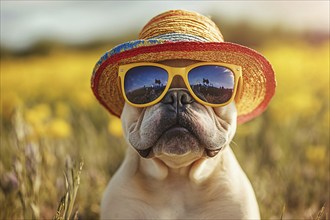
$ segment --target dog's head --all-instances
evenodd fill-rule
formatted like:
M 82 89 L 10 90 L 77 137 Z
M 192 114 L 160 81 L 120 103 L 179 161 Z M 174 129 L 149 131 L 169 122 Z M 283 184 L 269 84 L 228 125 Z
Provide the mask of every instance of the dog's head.
M 217 155 L 231 141 L 236 129 L 236 122 L 244 123 L 260 115 L 267 107 L 275 91 L 276 84 L 274 71 L 268 60 L 256 51 L 241 45 L 224 41 L 223 36 L 215 23 L 209 18 L 200 14 L 183 10 L 171 10 L 160 14 L 153 18 L 143 27 L 137 40 L 129 41 L 116 46 L 104 54 L 95 65 L 92 76 L 91 85 L 95 95 L 102 105 L 106 107 L 109 112 L 116 116 L 121 116 L 123 123 L 124 132 L 128 141 L 139 153 L 142 157 L 149 158 L 156 157 L 161 159 L 168 164 L 180 166 L 189 163 L 200 157 L 211 157 Z M 189 66 L 195 60 L 207 63 L 212 62 L 221 64 L 231 70 L 232 75 L 224 74 L 215 74 L 207 75 L 210 71 L 201 72 L 200 76 L 189 80 L 189 73 L 184 72 L 184 80 L 176 75 L 182 75 L 184 68 L 177 68 L 182 72 L 173 74 L 176 68 L 164 68 L 165 72 L 170 69 L 172 74 L 167 80 L 174 78 L 169 89 L 164 90 L 158 71 L 144 72 L 140 69 L 143 75 L 136 75 L 132 74 L 128 85 L 125 89 L 125 77 L 130 68 L 145 62 L 159 62 L 166 60 L 163 64 L 171 66 Z M 143 84 L 144 73 L 148 73 L 150 82 Z M 125 104 L 123 109 L 123 98 L 132 105 Z M 229 82 L 233 75 L 234 83 Z M 187 59 L 173 61 L 169 59 Z M 210 80 L 216 76 L 219 80 Z M 118 76 L 121 83 L 118 87 Z M 206 106 L 200 103 L 206 103 L 211 105 Z M 208 77 L 202 77 L 204 72 Z M 214 108 L 208 106 L 223 106 Z M 129 100 L 128 95 L 134 98 Z
M 229 144 L 233 137 L 236 130 L 237 111 L 234 102 L 222 107 L 214 108 L 201 104 L 193 98 L 185 86 L 181 77 L 175 77 L 172 82 L 171 87 L 163 99 L 158 103 L 149 107 L 143 108 L 134 107 L 126 103 L 121 118 L 125 137 L 130 144 L 142 157 L 147 158 L 157 157 L 167 165 L 174 168 L 185 166 L 203 157 L 213 157 L 220 153 L 223 148 Z M 180 67 L 189 65 L 195 62 L 190 60 L 168 60 L 161 63 L 171 66 Z

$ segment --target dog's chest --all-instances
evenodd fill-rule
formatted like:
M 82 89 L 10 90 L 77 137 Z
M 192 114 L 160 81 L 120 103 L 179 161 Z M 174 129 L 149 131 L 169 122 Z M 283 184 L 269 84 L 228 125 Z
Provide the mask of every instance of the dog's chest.
M 188 216 L 194 217 L 199 216 L 203 211 L 203 205 L 200 204 L 205 203 L 205 194 L 202 189 L 195 186 L 188 181 L 187 180 L 178 178 L 179 179 L 170 179 L 164 182 L 160 185 L 156 186 L 154 190 L 149 189 L 146 193 L 148 194 L 148 200 L 151 205 L 149 208 L 149 212 L 152 216 L 156 216 L 162 219 L 180 219 L 190 217 Z
M 159 214 L 163 218 L 177 218 L 181 216 L 191 209 L 190 207 L 193 206 L 194 200 L 190 194 L 189 196 L 189 190 L 191 193 L 191 187 L 188 183 L 184 182 L 174 182 L 169 183 L 165 183 L 163 189 L 159 194 L 163 201 L 162 204 L 159 204 Z
M 162 194 L 161 196 L 163 199 L 162 198 L 162 203 L 158 205 L 157 211 L 160 218 L 177 219 L 186 215 L 187 210 L 191 209 L 189 208 L 190 204 L 187 204 L 187 201 L 185 201 L 186 196 L 185 193 L 181 192 L 177 190 L 174 190 L 168 193 L 166 189 Z

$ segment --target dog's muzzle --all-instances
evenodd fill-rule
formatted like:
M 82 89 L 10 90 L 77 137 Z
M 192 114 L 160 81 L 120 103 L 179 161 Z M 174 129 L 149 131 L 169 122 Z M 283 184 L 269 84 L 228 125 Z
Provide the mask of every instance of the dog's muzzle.
M 192 112 L 197 111 L 201 111 L 206 108 L 199 104 L 193 105 L 195 101 L 187 89 L 179 88 L 171 88 L 160 102 L 157 107 L 160 111 L 161 117 L 166 118 L 156 128 L 158 134 L 158 138 L 156 139 L 154 144 L 150 147 L 146 149 L 136 149 L 141 156 L 145 158 L 149 158 L 153 156 L 152 153 L 153 147 L 157 146 L 158 141 L 164 134 L 169 135 L 181 135 L 183 136 L 188 133 L 195 138 L 199 145 L 199 149 L 195 146 L 192 150 L 196 151 L 205 150 L 206 155 L 210 157 L 214 157 L 222 149 L 217 147 L 218 148 L 204 146 L 204 149 L 202 149 L 203 144 L 199 136 L 199 132 L 196 128 L 196 124 L 199 123 L 197 118 L 192 116 Z M 178 149 L 176 153 L 180 154 L 185 152 L 182 152 Z M 171 139 L 171 136 L 166 137 Z M 192 118 L 195 118 L 193 122 Z M 185 149 L 189 151 L 191 149 Z

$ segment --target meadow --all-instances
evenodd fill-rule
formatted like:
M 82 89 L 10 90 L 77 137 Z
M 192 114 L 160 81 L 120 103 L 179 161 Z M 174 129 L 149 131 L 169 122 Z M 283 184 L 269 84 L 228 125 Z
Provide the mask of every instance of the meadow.
M 126 147 L 122 135 L 120 120 L 110 115 L 101 107 L 93 96 L 90 86 L 90 77 L 94 64 L 107 48 L 96 48 L 81 50 L 56 47 L 43 54 L 34 54 L 27 56 L 5 56 L 1 58 L 1 113 L 0 196 L 0 219 L 51 219 L 55 217 L 59 219 L 77 218 L 82 219 L 98 219 L 102 194 L 107 183 L 122 161 Z M 274 97 L 267 111 L 260 117 L 238 127 L 237 133 L 231 145 L 242 167 L 247 174 L 255 190 L 261 213 L 262 219 L 329 219 L 329 52 L 329 42 L 310 44 L 302 42 L 271 41 L 258 48 L 271 62 L 276 72 L 278 86 Z

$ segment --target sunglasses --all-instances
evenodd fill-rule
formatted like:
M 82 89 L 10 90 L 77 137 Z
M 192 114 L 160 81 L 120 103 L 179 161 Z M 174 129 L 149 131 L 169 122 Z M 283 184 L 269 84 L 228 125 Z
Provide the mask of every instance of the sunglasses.
M 184 67 L 173 67 L 157 63 L 147 63 L 133 63 L 119 66 L 119 74 L 123 96 L 128 103 L 136 107 L 146 107 L 156 104 L 161 101 L 169 89 L 174 76 L 181 76 L 192 97 L 198 102 L 205 105 L 213 107 L 219 107 L 224 106 L 232 102 L 236 94 L 240 92 L 239 84 L 242 85 L 242 70 L 240 66 L 225 63 L 207 62 L 202 62 Z

